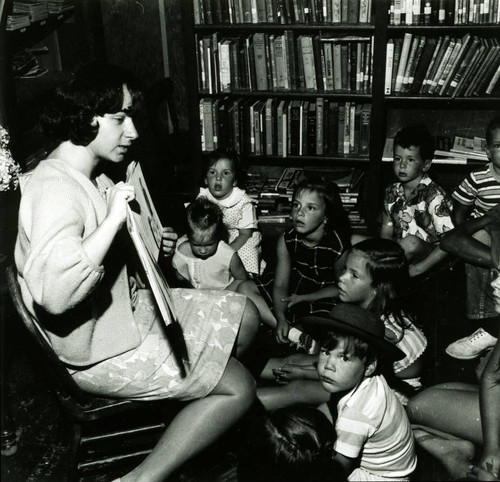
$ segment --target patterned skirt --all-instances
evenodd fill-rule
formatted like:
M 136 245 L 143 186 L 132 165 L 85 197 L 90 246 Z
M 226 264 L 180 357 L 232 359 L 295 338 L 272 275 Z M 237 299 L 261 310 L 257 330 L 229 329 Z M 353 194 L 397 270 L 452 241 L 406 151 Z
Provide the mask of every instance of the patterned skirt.
M 190 365 L 190 369 L 184 378 L 175 357 L 162 320 L 157 310 L 152 294 L 149 290 L 139 290 L 139 295 L 134 307 L 134 316 L 141 332 L 143 340 L 141 344 L 133 350 L 101 362 L 84 370 L 69 370 L 75 380 L 84 390 L 100 395 L 141 400 L 150 400 L 172 398 L 183 401 L 201 398 L 209 394 L 220 381 L 232 352 L 239 329 L 247 297 L 226 291 L 181 289 L 172 289 L 171 293 L 187 347 Z

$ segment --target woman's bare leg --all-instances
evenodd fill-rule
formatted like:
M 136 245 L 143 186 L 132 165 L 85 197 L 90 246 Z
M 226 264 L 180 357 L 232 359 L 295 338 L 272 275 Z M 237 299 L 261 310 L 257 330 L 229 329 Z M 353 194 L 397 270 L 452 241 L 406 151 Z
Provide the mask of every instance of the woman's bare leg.
M 295 380 L 283 386 L 271 387 L 261 387 L 257 388 L 257 396 L 261 402 L 268 411 L 297 404 L 305 404 L 318 406 L 330 399 L 330 394 L 324 389 L 319 381 L 305 380 Z
M 249 372 L 236 360 L 231 358 L 219 383 L 207 397 L 193 401 L 181 410 L 169 425 L 154 449 L 144 461 L 131 472 L 121 478 L 121 482 L 159 482 L 165 480 L 186 461 L 212 444 L 215 440 L 232 426 L 250 407 L 255 397 L 255 383 Z
M 475 444 L 482 444 L 482 434 L 479 403 L 479 394 L 476 386 L 460 383 L 446 383 L 425 389 L 411 398 L 407 406 L 407 411 L 410 421 L 415 424 L 437 430 L 471 442 Z
M 247 298 L 238 335 L 236 341 L 236 356 L 238 357 L 244 353 L 252 343 L 258 331 L 260 324 L 260 318 L 258 309 L 250 299 Z
M 261 319 L 263 323 L 272 328 L 275 328 L 277 324 L 276 319 L 274 315 L 264 299 L 260 293 L 257 286 L 254 281 L 249 280 L 241 283 L 238 287 L 237 292 L 245 295 L 255 303 L 260 314 Z

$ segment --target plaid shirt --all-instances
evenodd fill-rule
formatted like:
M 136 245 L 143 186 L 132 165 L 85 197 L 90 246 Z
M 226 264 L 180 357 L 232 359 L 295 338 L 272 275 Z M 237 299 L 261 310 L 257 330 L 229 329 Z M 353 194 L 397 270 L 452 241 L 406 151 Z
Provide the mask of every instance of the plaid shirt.
M 451 219 L 452 201 L 443 189 L 430 179 L 429 175 L 424 175 L 416 188 L 406 200 L 402 184 L 398 182 L 388 186 L 385 192 L 384 203 L 385 212 L 390 216 L 394 225 L 394 239 L 400 239 L 410 235 L 414 235 L 429 243 L 437 242 L 440 236 L 454 227 Z

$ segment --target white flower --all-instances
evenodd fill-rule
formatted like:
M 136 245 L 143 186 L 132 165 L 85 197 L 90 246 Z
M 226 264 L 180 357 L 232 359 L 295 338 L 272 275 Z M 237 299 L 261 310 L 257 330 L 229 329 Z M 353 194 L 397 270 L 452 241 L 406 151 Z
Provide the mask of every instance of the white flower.
M 21 171 L 19 164 L 14 161 L 8 147 L 9 141 L 9 136 L 7 130 L 0 125 L 0 191 L 6 191 L 11 189 L 13 190 L 17 188 L 19 182 L 18 177 Z

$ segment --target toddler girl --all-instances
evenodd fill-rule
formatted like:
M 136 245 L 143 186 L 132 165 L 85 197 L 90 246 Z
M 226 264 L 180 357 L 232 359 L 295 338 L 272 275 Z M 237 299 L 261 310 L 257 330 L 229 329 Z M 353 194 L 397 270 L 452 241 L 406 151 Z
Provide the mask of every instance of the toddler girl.
M 261 260 L 261 234 L 257 229 L 257 218 L 253 199 L 248 196 L 244 190 L 237 187 L 239 165 L 237 155 L 215 151 L 209 156 L 204 181 L 207 187 L 201 188 L 198 197 L 205 197 L 216 204 L 222 209 L 224 222 L 229 232 L 229 244 L 239 255 L 248 273 L 257 274 L 262 273 L 265 264 Z
M 178 241 L 172 263 L 180 279 L 186 280 L 196 289 L 236 290 L 239 283 L 248 278 L 242 262 L 235 250 L 226 243 L 228 234 L 224 224 L 222 211 L 217 205 L 205 198 L 199 197 L 187 207 L 187 234 Z
M 420 376 L 423 367 L 422 356 L 428 343 L 422 331 L 414 325 L 408 313 L 403 310 L 402 303 L 409 278 L 407 261 L 402 248 L 395 241 L 379 238 L 363 240 L 355 245 L 348 252 L 345 269 L 338 280 L 338 299 L 343 302 L 354 304 L 367 309 L 384 321 L 387 339 L 395 344 L 407 356 L 393 363 L 393 376 L 385 374 L 391 386 L 404 406 L 415 390 L 421 387 Z M 296 397 L 301 390 L 297 387 L 304 381 L 308 386 L 305 403 L 320 402 L 328 396 L 310 382 L 317 378 L 313 368 L 317 361 L 317 355 L 295 354 L 285 359 L 271 359 L 262 374 L 267 378 L 273 377 L 284 386 L 259 389 L 259 397 L 266 407 L 275 408 L 284 404 L 297 403 Z

